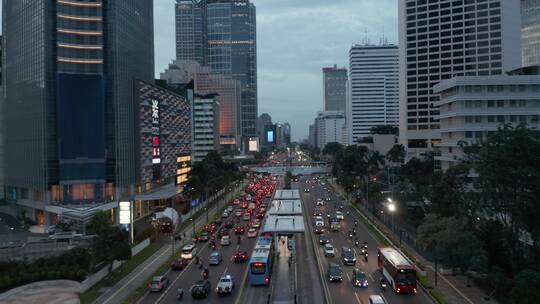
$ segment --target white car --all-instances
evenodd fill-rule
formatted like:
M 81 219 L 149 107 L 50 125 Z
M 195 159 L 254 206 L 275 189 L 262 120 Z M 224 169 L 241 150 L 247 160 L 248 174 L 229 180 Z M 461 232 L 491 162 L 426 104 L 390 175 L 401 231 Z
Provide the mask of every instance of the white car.
M 336 219 L 340 220 L 344 220 L 344 216 L 342 212 L 340 211 L 336 211 Z
M 324 227 L 324 221 L 322 220 L 316 220 L 315 222 L 315 226 L 318 227 Z
M 222 215 L 222 218 L 228 218 L 229 216 L 229 212 L 225 211 L 224 211 Z
M 324 246 L 324 253 L 326 257 L 334 257 L 335 255 L 335 250 L 331 243 L 326 243 Z
M 316 202 L 317 207 L 318 206 L 322 206 L 324 205 L 324 201 L 320 198 L 318 198 Z
M 370 295 L 369 298 L 369 304 L 386 304 L 385 300 L 379 295 Z
M 230 237 L 231 236 L 226 235 L 222 236 L 222 237 L 220 241 L 221 246 L 229 246 L 231 244 Z
M 233 213 L 234 207 L 232 206 L 228 206 L 227 208 L 227 212 L 231 213 L 232 211 Z
M 227 294 L 231 293 L 234 287 L 234 283 L 231 275 L 230 274 L 226 274 L 221 277 L 216 287 L 216 292 L 219 294 Z
M 257 230 L 254 228 L 250 228 L 247 232 L 247 237 L 249 238 L 253 238 L 257 236 Z

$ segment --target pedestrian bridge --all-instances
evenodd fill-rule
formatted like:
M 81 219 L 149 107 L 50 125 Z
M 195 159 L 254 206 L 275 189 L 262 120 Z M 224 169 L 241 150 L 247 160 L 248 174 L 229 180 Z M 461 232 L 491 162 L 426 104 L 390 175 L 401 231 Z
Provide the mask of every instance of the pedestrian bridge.
M 255 167 L 247 168 L 251 171 L 261 173 L 269 173 L 275 175 L 282 175 L 289 171 L 294 175 L 299 175 L 322 174 L 326 174 L 330 172 L 330 168 L 323 166 L 289 166 L 291 167 L 283 166 L 272 166 L 270 167 Z

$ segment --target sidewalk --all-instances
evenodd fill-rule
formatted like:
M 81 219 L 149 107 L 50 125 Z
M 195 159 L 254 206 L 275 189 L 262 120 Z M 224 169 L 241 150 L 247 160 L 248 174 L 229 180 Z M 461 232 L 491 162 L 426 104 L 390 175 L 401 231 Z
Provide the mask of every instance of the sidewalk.
M 148 279 L 148 277 L 161 267 L 171 256 L 171 244 L 170 242 L 161 248 L 150 257 L 122 279 L 116 284 L 107 288 L 102 295 L 97 298 L 93 303 L 100 304 L 122 303 L 125 299 Z M 242 189 L 245 184 L 243 181 L 239 186 L 223 197 L 215 205 L 214 201 L 210 200 L 201 204 L 202 205 L 212 204 L 208 211 L 209 216 L 213 216 L 218 210 L 218 206 L 222 207 L 240 190 Z M 195 224 L 195 232 L 206 224 L 206 218 L 205 214 L 201 214 L 198 218 L 194 220 Z M 193 226 L 189 225 L 183 229 L 180 233 L 185 233 L 187 238 L 193 230 Z M 185 239 L 180 242 L 176 241 L 174 246 L 176 252 L 180 249 Z M 184 216 L 190 216 L 196 211 L 192 210 Z
M 497 303 L 492 297 L 489 301 L 485 300 L 487 294 L 481 289 L 473 284 L 472 279 L 470 283 L 471 288 L 466 286 L 467 278 L 463 275 L 442 275 L 439 271 L 438 282 L 436 288 L 450 304 L 460 304 Z M 424 266 L 428 280 L 435 287 L 435 271 L 434 263 L 427 260 L 406 243 L 402 241 L 402 247 L 408 254 L 412 258 Z M 391 242 L 394 244 L 399 241 L 399 237 L 395 234 L 375 216 L 374 221 L 375 227 L 386 235 L 391 237 Z M 357 209 L 361 211 L 363 215 L 368 221 L 372 222 L 372 218 L 364 207 L 364 205 L 354 205 Z M 339 192 L 342 197 L 347 197 L 342 188 L 329 178 L 329 183 Z M 353 204 L 349 202 L 351 206 Z

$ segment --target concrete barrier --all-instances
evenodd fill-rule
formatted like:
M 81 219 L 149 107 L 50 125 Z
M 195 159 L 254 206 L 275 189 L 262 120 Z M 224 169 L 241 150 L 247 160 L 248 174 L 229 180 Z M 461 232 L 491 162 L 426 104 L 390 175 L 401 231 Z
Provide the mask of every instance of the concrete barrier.
M 11 301 L 21 301 L 18 303 L 49 303 L 42 297 L 47 297 L 50 291 L 51 295 L 59 298 L 58 292 L 65 293 L 68 298 L 70 294 L 74 295 L 78 298 L 77 294 L 81 292 L 81 283 L 69 280 L 49 280 L 45 281 L 40 281 L 17 287 L 0 294 L 0 303 L 17 303 Z

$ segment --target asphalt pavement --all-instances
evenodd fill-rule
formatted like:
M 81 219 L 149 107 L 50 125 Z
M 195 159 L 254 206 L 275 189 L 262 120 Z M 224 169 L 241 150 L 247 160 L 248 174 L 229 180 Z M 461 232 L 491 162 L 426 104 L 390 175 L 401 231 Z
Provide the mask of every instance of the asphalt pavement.
M 328 282 L 327 275 L 325 286 L 330 294 L 330 303 L 352 303 L 367 304 L 369 296 L 377 294 L 381 295 L 388 304 L 425 304 L 433 304 L 431 300 L 421 288 L 417 295 L 399 295 L 389 288 L 384 291 L 380 289 L 379 282 L 381 275 L 377 265 L 377 250 L 380 245 L 376 239 L 371 235 L 359 219 L 358 227 L 354 227 L 353 213 L 346 215 L 348 207 L 344 205 L 343 209 L 339 209 L 342 204 L 339 198 L 328 185 L 323 186 L 319 181 L 316 185 L 310 176 L 300 179 L 300 188 L 306 209 L 312 211 L 318 198 L 324 199 L 329 197 L 331 201 L 326 201 L 321 209 L 325 220 L 328 213 L 334 214 L 337 210 L 342 210 L 346 219 L 341 222 L 341 229 L 336 232 L 329 232 L 328 221 L 325 222 L 325 234 L 329 236 L 336 252 L 335 257 L 324 257 L 323 245 L 318 244 L 318 235 L 314 234 L 312 216 L 308 217 L 308 228 L 313 240 L 312 244 L 316 249 L 316 253 L 319 259 L 324 261 L 318 266 L 323 268 L 323 274 L 327 273 L 328 262 L 332 261 L 342 266 L 344 278 L 341 283 Z M 354 267 L 361 269 L 367 274 L 369 286 L 365 288 L 353 286 L 351 278 Z M 349 247 L 356 251 L 356 266 L 345 266 L 341 261 L 340 251 L 343 246 Z M 359 253 L 360 248 L 355 246 L 355 238 L 349 238 L 348 233 L 355 228 L 360 247 L 365 240 L 368 244 L 368 259 L 366 263 Z M 309 189 L 310 193 L 303 193 L 305 188 Z M 305 182 L 309 179 L 310 183 Z

